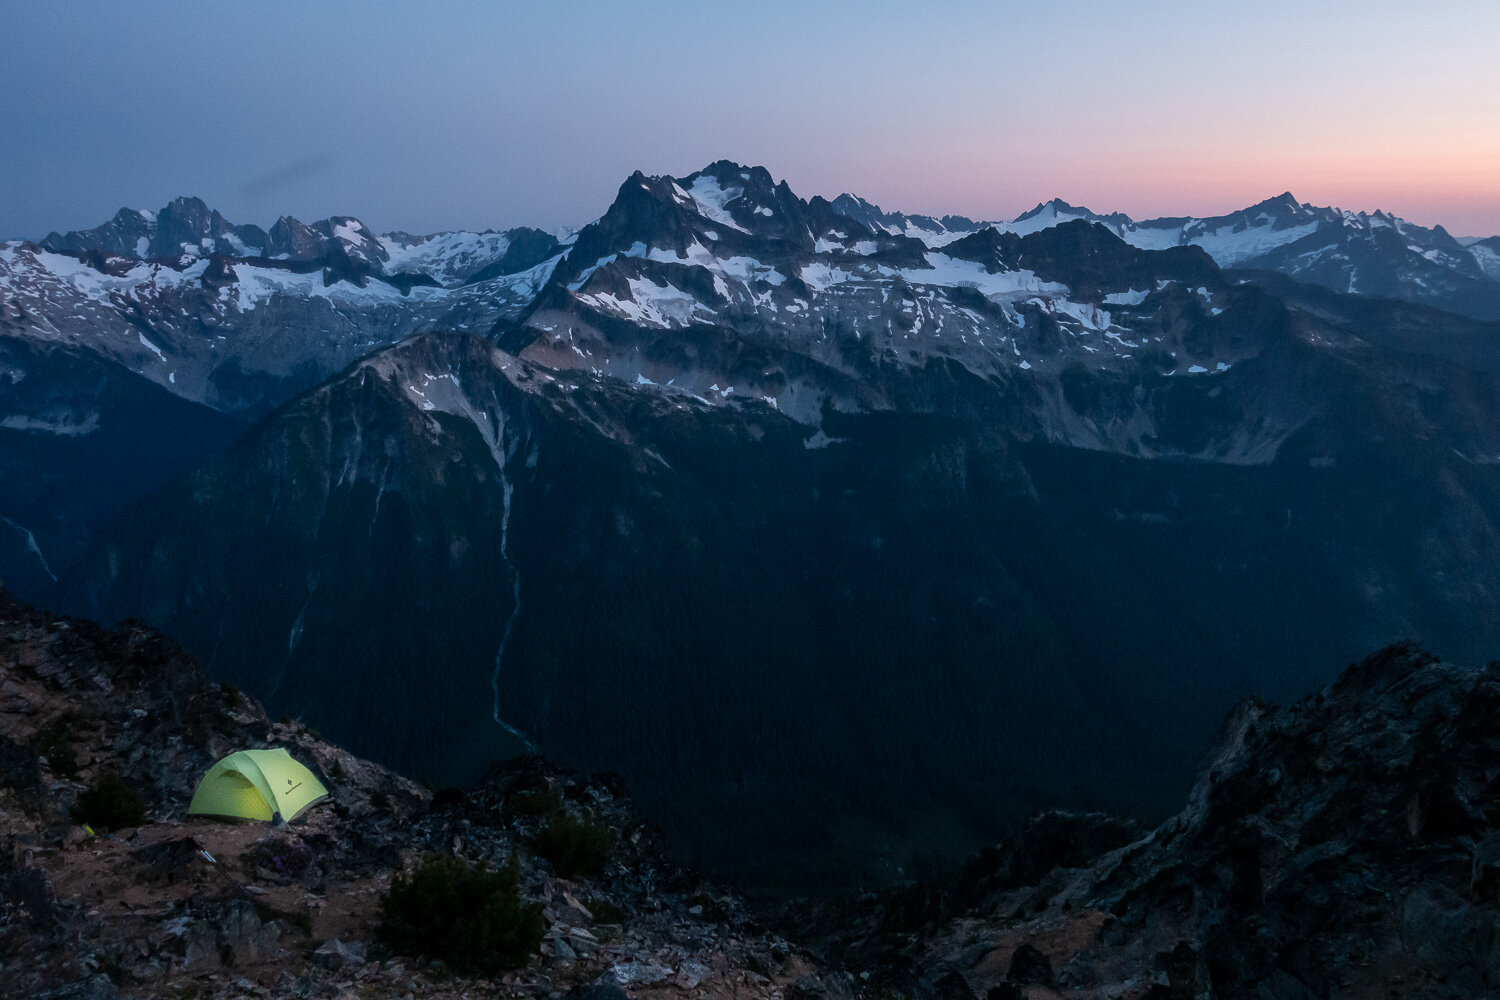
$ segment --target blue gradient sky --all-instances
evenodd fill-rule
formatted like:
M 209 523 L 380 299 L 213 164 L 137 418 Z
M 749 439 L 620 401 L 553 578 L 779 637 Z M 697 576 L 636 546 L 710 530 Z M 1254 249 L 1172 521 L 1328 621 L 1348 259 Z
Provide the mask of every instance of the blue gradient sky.
M 630 170 L 683 174 L 719 157 L 763 164 L 804 196 L 854 191 L 890 209 L 1009 218 L 1049 196 L 1137 216 L 1222 213 L 1289 189 L 1304 201 L 1395 213 L 1463 235 L 1500 233 L 1500 3 L 1286 3 L 551 3 L 526 6 L 448 2 L 413 4 L 25 4 L 0 5 L 0 239 L 99 224 L 122 205 L 155 209 L 177 194 L 198 194 L 237 223 L 354 213 L 379 230 L 578 225 L 600 214 Z

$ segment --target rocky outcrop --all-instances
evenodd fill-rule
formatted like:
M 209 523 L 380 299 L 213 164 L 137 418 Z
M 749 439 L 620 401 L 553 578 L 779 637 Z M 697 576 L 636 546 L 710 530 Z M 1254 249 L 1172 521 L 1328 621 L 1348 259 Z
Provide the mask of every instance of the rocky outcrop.
M 1287 708 L 1248 701 L 1228 717 L 1185 810 L 1138 840 L 1084 860 L 1060 855 L 1049 869 L 991 863 L 995 871 L 1026 871 L 1022 886 L 995 879 L 989 891 L 910 936 L 896 950 L 921 967 L 928 983 L 956 971 L 979 995 L 1168 998 L 1479 997 L 1500 990 L 1500 819 L 1500 662 L 1476 668 L 1443 663 L 1411 644 L 1394 645 L 1348 668 L 1335 684 Z M 1077 819 L 1079 832 L 1100 828 L 1098 822 Z

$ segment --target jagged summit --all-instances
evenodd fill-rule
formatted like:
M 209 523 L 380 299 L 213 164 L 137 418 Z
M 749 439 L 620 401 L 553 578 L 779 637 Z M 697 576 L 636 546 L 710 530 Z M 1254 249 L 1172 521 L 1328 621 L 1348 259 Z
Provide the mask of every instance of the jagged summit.
M 1088 208 L 1076 207 L 1061 199 L 1055 197 L 1046 201 L 1039 203 L 1032 209 L 1018 215 L 1014 221 L 1019 222 L 1034 218 L 1045 213 L 1061 216 L 1071 216 L 1086 217 L 1095 215 Z
M 826 399 L 863 411 L 888 392 L 862 371 L 873 351 L 890 371 L 912 370 L 940 357 L 987 377 L 1009 378 L 1041 366 L 1057 371 L 1078 359 L 1102 368 L 1139 365 L 1143 343 L 1123 335 L 1124 312 L 1183 282 L 1213 311 L 1227 287 L 1211 260 L 1194 247 L 1152 252 L 1134 247 L 1092 219 L 1078 232 L 1055 221 L 1008 230 L 945 231 L 937 246 L 912 234 L 913 219 L 864 224 L 818 196 L 805 201 L 762 169 L 722 162 L 679 179 L 632 174 L 599 221 L 584 228 L 521 323 L 502 323 L 494 332 L 506 349 L 553 368 L 576 369 L 722 401 L 732 394 L 765 401 L 790 416 L 816 427 Z M 1185 366 L 1167 357 L 1161 372 L 1224 372 L 1244 355 L 1236 350 L 1208 360 L 1199 347 Z M 682 330 L 722 330 L 685 359 L 679 356 Z
M 1278 195 L 1268 198 L 1249 207 L 1245 211 L 1249 212 L 1258 209 L 1273 209 L 1277 208 L 1290 210 L 1311 209 L 1310 205 L 1304 204 L 1288 190 Z

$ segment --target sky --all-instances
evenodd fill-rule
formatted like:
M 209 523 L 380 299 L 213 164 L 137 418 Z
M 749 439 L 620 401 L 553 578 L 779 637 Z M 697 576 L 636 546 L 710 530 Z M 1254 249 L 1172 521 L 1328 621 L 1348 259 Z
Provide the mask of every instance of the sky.
M 890 210 L 1008 219 L 1051 197 L 1136 217 L 1222 214 L 1288 190 L 1304 201 L 1354 210 L 1384 210 L 1461 235 L 1500 234 L 1500 2 L 1180 2 L 920 3 L 844 2 L 470 3 L 0 3 L 0 240 L 99 225 L 121 207 L 158 208 L 177 195 L 198 195 L 235 223 L 354 214 L 379 231 L 578 226 L 600 215 L 630 172 L 683 175 L 721 158 L 765 166 L 804 197 L 854 192 Z

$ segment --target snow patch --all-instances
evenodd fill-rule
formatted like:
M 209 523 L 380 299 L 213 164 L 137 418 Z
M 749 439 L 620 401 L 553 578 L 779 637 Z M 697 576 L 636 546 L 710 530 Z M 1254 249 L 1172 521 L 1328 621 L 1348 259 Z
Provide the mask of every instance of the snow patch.
M 659 284 L 646 278 L 631 278 L 627 280 L 629 290 L 629 299 L 604 292 L 580 294 L 579 301 L 595 309 L 630 321 L 638 325 L 667 329 L 687 326 L 699 321 L 711 321 L 716 315 L 691 295 L 669 284 Z
M 725 189 L 716 178 L 707 174 L 698 176 L 687 190 L 699 214 L 716 223 L 727 226 L 741 232 L 749 232 L 733 220 L 727 209 L 727 205 L 741 197 L 743 193 L 743 188 L 733 187 Z
M 81 437 L 92 433 L 100 427 L 100 414 L 94 410 L 80 419 L 78 415 L 69 413 L 55 416 L 50 419 L 45 416 L 37 417 L 26 415 L 12 415 L 0 420 L 0 428 L 32 433 L 44 433 L 67 437 Z

